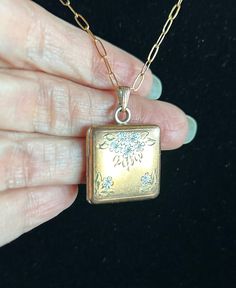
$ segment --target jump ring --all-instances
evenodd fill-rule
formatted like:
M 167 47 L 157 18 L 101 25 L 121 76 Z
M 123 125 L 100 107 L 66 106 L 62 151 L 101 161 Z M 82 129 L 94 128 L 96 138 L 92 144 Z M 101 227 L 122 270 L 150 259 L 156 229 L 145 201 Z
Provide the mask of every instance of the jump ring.
M 118 124 L 128 124 L 128 123 L 131 119 L 131 112 L 129 108 L 126 108 L 125 112 L 126 114 L 126 118 L 123 120 L 119 119 L 119 115 L 122 111 L 122 107 L 118 107 L 115 114 L 115 119 Z

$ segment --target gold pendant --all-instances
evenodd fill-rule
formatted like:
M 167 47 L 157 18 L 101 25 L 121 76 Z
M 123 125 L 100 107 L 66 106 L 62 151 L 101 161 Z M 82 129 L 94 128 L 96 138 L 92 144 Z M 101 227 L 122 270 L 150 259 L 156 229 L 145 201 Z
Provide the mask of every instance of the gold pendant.
M 86 141 L 87 173 L 87 200 L 93 204 L 120 202 L 129 201 L 151 199 L 158 196 L 160 187 L 160 128 L 155 125 L 127 125 L 131 115 L 130 111 L 127 107 L 130 91 L 129 87 L 120 87 L 118 91 L 119 101 L 120 105 L 116 112 L 115 117 L 118 125 L 98 126 L 93 126 L 88 130 Z M 119 113 L 125 111 L 127 116 L 124 121 L 119 119 Z

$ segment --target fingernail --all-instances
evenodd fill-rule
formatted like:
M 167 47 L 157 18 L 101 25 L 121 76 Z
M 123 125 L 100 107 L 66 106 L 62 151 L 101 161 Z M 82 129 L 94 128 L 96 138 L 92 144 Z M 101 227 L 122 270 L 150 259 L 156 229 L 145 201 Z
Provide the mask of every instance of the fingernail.
M 162 93 L 162 84 L 160 80 L 157 76 L 153 75 L 153 82 L 151 90 L 148 96 L 148 99 L 159 99 Z
M 187 114 L 188 126 L 188 131 L 184 144 L 188 144 L 189 143 L 195 138 L 197 131 L 197 124 L 196 120 L 192 117 L 188 115 Z

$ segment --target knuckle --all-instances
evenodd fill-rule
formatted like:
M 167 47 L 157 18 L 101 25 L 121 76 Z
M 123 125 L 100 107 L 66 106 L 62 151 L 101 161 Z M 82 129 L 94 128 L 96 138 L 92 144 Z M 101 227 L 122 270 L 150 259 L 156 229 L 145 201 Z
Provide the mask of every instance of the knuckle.
M 29 59 L 30 63 L 34 62 L 38 66 L 43 68 L 50 64 L 54 66 L 56 62 L 60 65 L 63 65 L 64 56 L 64 52 L 60 45 L 64 41 L 60 32 L 56 29 L 54 25 L 46 25 L 42 20 L 38 11 L 33 11 L 37 9 L 33 6 L 35 5 L 30 5 L 31 14 L 30 12 L 28 16 L 32 19 L 30 20 L 26 35 L 25 46 L 26 59 Z
M 8 160 L 3 162 L 7 163 L 5 167 L 5 178 L 4 176 L 5 181 L 4 190 L 8 189 L 17 188 L 23 187 L 28 185 L 29 179 L 29 168 L 28 170 L 29 164 L 28 166 L 29 160 L 29 156 L 25 149 L 24 145 L 19 144 L 17 143 L 12 144 L 7 150 L 6 156 Z
M 45 47 L 46 49 L 45 40 L 45 29 L 41 22 L 37 17 L 36 13 L 32 12 L 34 11 L 32 9 L 31 20 L 30 22 L 29 20 L 29 27 L 27 27 L 26 39 L 25 43 L 26 49 L 25 48 L 27 58 L 31 60 L 38 61 L 39 59 L 43 60 L 46 54 Z
M 31 186 L 35 186 L 45 184 L 52 184 L 59 181 L 61 183 L 68 183 L 76 181 L 78 177 L 80 164 L 79 160 L 81 159 L 80 151 L 76 145 L 70 140 L 61 140 L 60 142 L 56 141 L 45 142 L 41 141 L 36 143 L 28 144 L 28 147 L 31 146 L 30 153 L 30 163 L 29 161 L 30 169 L 30 173 L 29 177 Z
M 49 144 L 43 143 L 45 142 L 41 140 L 39 141 L 29 141 L 25 144 L 27 153 L 29 159 L 28 164 L 28 186 L 35 186 L 40 185 L 43 183 L 51 182 L 51 181 L 54 177 L 56 162 L 56 147 L 54 143 L 47 143 Z
M 66 82 L 59 81 L 49 80 L 43 77 L 40 77 L 38 82 L 39 86 L 35 105 L 35 111 L 33 119 L 33 127 L 36 132 L 44 133 L 48 133 L 58 135 L 66 136 L 71 134 L 72 126 L 72 121 L 71 96 L 70 86 Z

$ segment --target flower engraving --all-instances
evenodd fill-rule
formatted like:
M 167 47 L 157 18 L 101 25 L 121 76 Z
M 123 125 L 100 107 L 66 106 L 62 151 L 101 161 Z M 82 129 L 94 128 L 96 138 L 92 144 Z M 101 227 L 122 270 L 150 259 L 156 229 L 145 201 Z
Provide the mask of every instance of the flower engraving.
M 106 191 L 110 190 L 114 183 L 112 180 L 112 177 L 110 176 L 106 176 L 108 177 L 104 177 L 102 182 L 102 186 Z
M 114 192 L 113 191 L 112 187 L 114 184 L 113 178 L 110 176 L 102 177 L 102 174 L 99 172 L 96 173 L 95 182 L 95 192 L 96 196 L 101 197 L 107 196 Z
M 151 184 L 152 182 L 152 174 L 151 176 L 148 172 L 146 173 L 144 174 L 146 175 L 141 176 L 141 182 L 143 186 L 146 186 Z
M 149 192 L 153 191 L 153 190 L 157 184 L 157 169 L 156 169 L 151 173 L 147 172 L 143 175 L 140 178 L 141 185 L 140 188 L 140 192 Z
M 121 165 L 128 170 L 137 162 L 142 162 L 143 156 L 143 152 L 146 146 L 151 146 L 155 144 L 156 140 L 149 137 L 149 132 L 147 131 L 138 132 L 130 131 L 121 131 L 117 133 L 107 133 L 103 136 L 104 140 L 102 143 L 98 144 L 98 149 L 110 149 L 108 150 L 116 155 L 113 158 L 114 167 Z

